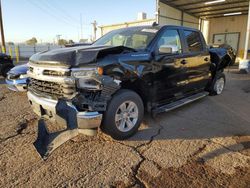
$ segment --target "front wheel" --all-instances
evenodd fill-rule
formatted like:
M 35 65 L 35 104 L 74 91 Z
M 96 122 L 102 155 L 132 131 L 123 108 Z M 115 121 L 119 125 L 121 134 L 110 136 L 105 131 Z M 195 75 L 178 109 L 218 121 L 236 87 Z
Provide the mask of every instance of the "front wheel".
M 226 80 L 225 78 L 225 74 L 223 73 L 217 73 L 215 76 L 215 77 L 211 86 L 210 93 L 210 95 L 220 95 L 223 91 L 225 87 Z
M 104 114 L 104 118 L 101 127 L 102 131 L 109 135 L 113 138 L 119 140 L 123 140 L 130 137 L 136 133 L 143 119 L 144 112 L 144 108 L 143 103 L 139 95 L 133 91 L 129 90 L 122 89 L 115 94 L 109 104 L 105 113 Z

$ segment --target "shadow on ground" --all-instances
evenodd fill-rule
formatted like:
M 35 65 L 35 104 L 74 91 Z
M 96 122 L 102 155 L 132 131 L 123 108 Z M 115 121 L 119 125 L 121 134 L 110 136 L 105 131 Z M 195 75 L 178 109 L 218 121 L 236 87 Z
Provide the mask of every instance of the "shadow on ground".
M 0 84 L 2 85 L 6 84 L 5 81 L 5 79 L 4 78 L 0 76 Z

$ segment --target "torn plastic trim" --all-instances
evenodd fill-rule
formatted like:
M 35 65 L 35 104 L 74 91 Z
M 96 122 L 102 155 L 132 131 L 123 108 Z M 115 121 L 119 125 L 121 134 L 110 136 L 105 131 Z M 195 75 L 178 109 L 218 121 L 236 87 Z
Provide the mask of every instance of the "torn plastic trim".
M 109 100 L 111 100 L 112 96 L 116 91 L 120 89 L 120 85 L 121 81 L 111 78 L 113 77 L 107 76 L 101 76 L 97 77 L 92 77 L 93 81 L 94 79 L 97 85 L 93 85 L 90 89 L 90 87 L 80 88 L 83 90 L 80 90 L 76 96 L 72 99 L 72 103 L 76 106 L 78 110 L 86 110 L 102 112 L 106 111 L 106 110 Z M 95 87 L 97 89 L 92 89 Z M 84 85 L 82 86 L 86 86 L 88 85 Z
M 209 51 L 211 59 L 212 67 L 211 66 L 211 70 L 215 75 L 216 71 L 217 71 L 225 69 L 228 65 L 229 66 L 232 61 L 232 57 L 229 54 L 228 50 L 223 48 L 211 48 L 213 49 L 209 49 Z

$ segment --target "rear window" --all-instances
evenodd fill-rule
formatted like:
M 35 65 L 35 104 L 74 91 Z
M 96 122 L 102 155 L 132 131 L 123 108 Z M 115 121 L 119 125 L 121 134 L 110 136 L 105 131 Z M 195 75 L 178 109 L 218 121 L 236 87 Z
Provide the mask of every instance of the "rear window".
M 185 39 L 186 39 L 189 51 L 190 52 L 199 52 L 203 50 L 202 42 L 200 36 L 199 32 L 186 30 L 184 31 Z

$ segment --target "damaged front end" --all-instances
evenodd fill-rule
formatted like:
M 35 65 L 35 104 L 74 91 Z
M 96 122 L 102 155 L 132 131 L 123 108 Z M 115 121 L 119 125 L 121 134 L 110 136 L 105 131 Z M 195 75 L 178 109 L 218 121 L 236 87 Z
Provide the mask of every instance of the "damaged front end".
M 28 73 L 30 80 L 28 91 L 28 99 L 35 113 L 41 117 L 38 123 L 38 137 L 34 144 L 38 152 L 44 159 L 53 151 L 65 142 L 81 133 L 87 135 L 96 135 L 98 127 L 101 125 L 103 112 L 106 110 L 107 104 L 111 97 L 120 87 L 119 82 L 108 76 L 103 76 L 97 67 L 73 68 L 48 68 L 35 65 L 31 63 Z

